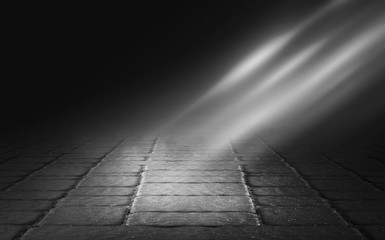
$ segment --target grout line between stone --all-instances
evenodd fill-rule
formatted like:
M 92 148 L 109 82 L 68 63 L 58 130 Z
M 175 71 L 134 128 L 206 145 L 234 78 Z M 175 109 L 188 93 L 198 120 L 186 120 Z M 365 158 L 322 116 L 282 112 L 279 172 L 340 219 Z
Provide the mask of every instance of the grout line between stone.
M 292 170 L 294 174 L 298 177 L 304 182 L 306 186 L 315 191 L 320 198 L 325 201 L 330 208 L 341 218 L 346 225 L 346 226 L 351 228 L 358 232 L 363 237 L 368 239 L 368 235 L 364 233 L 351 222 L 348 220 L 346 216 L 335 207 L 329 199 L 324 197 L 320 191 L 316 188 L 312 186 L 310 182 L 306 180 L 306 177 L 301 174 L 289 163 L 285 160 L 284 156 L 278 153 L 267 144 L 263 139 L 259 137 L 259 139 L 262 143 L 263 144 L 275 154 L 276 154 L 285 165 Z
M 137 194 L 143 184 L 143 175 L 147 168 L 147 164 L 143 164 L 140 171 L 138 183 L 132 196 L 132 198 L 129 204 L 129 208 L 126 213 L 123 221 L 123 225 L 128 226 L 129 223 L 128 222 L 129 216 L 131 212 L 131 207 L 132 207 L 134 203 L 136 198 L 137 198 Z M 150 160 L 153 153 L 156 148 L 159 141 L 159 137 L 157 136 L 154 141 L 149 154 L 150 154 L 150 157 L 146 157 L 144 163 L 146 163 Z
M 382 189 L 376 186 L 376 185 L 369 181 L 364 178 L 358 174 L 354 171 L 350 169 L 345 167 L 345 166 L 329 157 L 326 155 L 322 153 L 318 153 L 318 154 L 327 159 L 331 161 L 340 167 L 349 172 L 362 181 L 373 187 L 376 191 L 383 191 Z M 293 141 L 294 141 L 303 146 L 309 149 L 309 150 L 313 150 L 313 148 L 311 146 L 305 145 L 298 141 L 293 139 Z
M 5 189 L 2 191 L 8 191 L 12 189 L 12 188 L 25 181 L 26 180 L 30 179 L 33 175 L 39 171 L 44 169 L 50 166 L 58 160 L 67 154 L 63 153 L 59 155 L 52 160 L 46 163 L 41 167 L 37 169 L 26 175 L 18 181 L 15 182 Z M 79 145 L 79 146 L 74 148 L 72 151 L 74 151 L 89 143 L 89 141 L 88 141 L 84 143 Z M 51 152 L 54 150 L 51 150 L 47 152 Z M 3 161 L 2 165 L 4 163 Z
M 249 197 L 251 202 L 252 202 L 255 213 L 254 213 L 257 226 L 261 226 L 261 224 L 262 220 L 261 215 L 257 206 L 257 204 L 256 200 L 250 190 L 250 188 L 245 177 L 245 175 L 243 167 L 240 164 L 239 166 L 241 173 L 241 181 Z M 234 160 L 239 161 L 239 159 L 236 155 L 231 140 L 229 140 L 229 146 L 234 157 Z
M 75 184 L 62 195 L 59 199 L 55 200 L 49 209 L 42 213 L 42 214 L 30 227 L 25 229 L 18 234 L 14 239 L 14 240 L 18 240 L 20 239 L 27 233 L 34 228 L 38 227 L 43 220 L 59 205 L 59 203 L 65 199 L 71 191 L 78 187 L 85 178 L 97 167 L 108 157 L 110 153 L 120 146 L 124 141 L 124 140 L 119 143 L 102 157 L 102 158 L 89 169 L 87 171 L 81 178 L 77 180 Z M 81 145 L 82 146 L 86 144 Z

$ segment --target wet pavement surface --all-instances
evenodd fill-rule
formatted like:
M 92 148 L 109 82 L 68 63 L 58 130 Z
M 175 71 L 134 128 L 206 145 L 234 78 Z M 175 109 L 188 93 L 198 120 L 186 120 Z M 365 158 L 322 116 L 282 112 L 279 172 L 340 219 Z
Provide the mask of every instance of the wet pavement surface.
M 183 137 L 161 136 L 115 136 L 78 139 L 74 141 L 30 141 L 22 143 L 1 142 L 0 184 L 0 239 L 229 239 L 382 239 L 385 234 L 385 145 L 380 142 L 368 142 L 344 146 L 321 144 L 316 141 L 301 141 L 293 138 L 277 139 L 272 133 L 242 142 L 231 140 L 219 150 L 210 145 L 215 139 L 206 138 L 188 142 Z

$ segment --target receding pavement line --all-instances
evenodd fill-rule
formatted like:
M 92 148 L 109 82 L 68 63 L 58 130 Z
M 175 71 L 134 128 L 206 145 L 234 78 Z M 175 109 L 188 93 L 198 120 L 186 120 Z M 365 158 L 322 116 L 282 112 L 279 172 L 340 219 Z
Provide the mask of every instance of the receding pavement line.
M 254 205 L 244 181 L 240 166 L 235 160 L 235 157 L 230 155 L 232 149 L 224 149 L 224 151 L 216 151 L 209 146 L 195 145 L 190 144 L 178 147 L 180 140 L 166 139 L 161 138 L 157 144 L 147 164 L 127 221 L 127 225 L 174 227 L 179 226 L 221 226 L 225 225 L 244 226 L 258 226 L 259 222 Z M 167 153 L 167 158 L 162 157 Z M 222 159 L 223 155 L 227 156 Z

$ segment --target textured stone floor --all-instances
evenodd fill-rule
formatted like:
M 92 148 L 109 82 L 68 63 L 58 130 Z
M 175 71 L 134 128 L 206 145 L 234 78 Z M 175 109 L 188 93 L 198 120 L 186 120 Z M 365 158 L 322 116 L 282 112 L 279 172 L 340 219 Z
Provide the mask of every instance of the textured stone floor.
M 349 146 L 321 145 L 315 141 L 300 141 L 290 138 L 277 140 L 272 133 L 242 142 L 229 140 L 226 146 L 218 150 L 210 145 L 215 139 L 188 141 L 181 137 L 160 136 L 134 137 L 109 137 L 87 138 L 68 141 L 34 141 L 13 143 L 5 141 L 1 143 L 0 186 L 0 239 L 174 239 L 350 239 L 385 239 L 385 144 L 374 142 Z

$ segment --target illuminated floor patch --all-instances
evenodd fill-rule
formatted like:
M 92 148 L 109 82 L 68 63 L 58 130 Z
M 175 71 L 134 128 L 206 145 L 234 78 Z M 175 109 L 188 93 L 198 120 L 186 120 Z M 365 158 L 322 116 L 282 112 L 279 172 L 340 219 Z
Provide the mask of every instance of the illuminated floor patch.
M 197 226 L 250 225 L 255 226 L 259 225 L 259 220 L 256 214 L 254 205 L 244 181 L 241 166 L 237 162 L 230 146 L 226 149 L 219 151 L 215 150 L 201 142 L 189 144 L 180 139 L 172 139 L 166 138 L 158 141 L 150 159 L 146 161 L 146 166 L 135 198 L 128 217 L 127 225 L 169 226 Z

